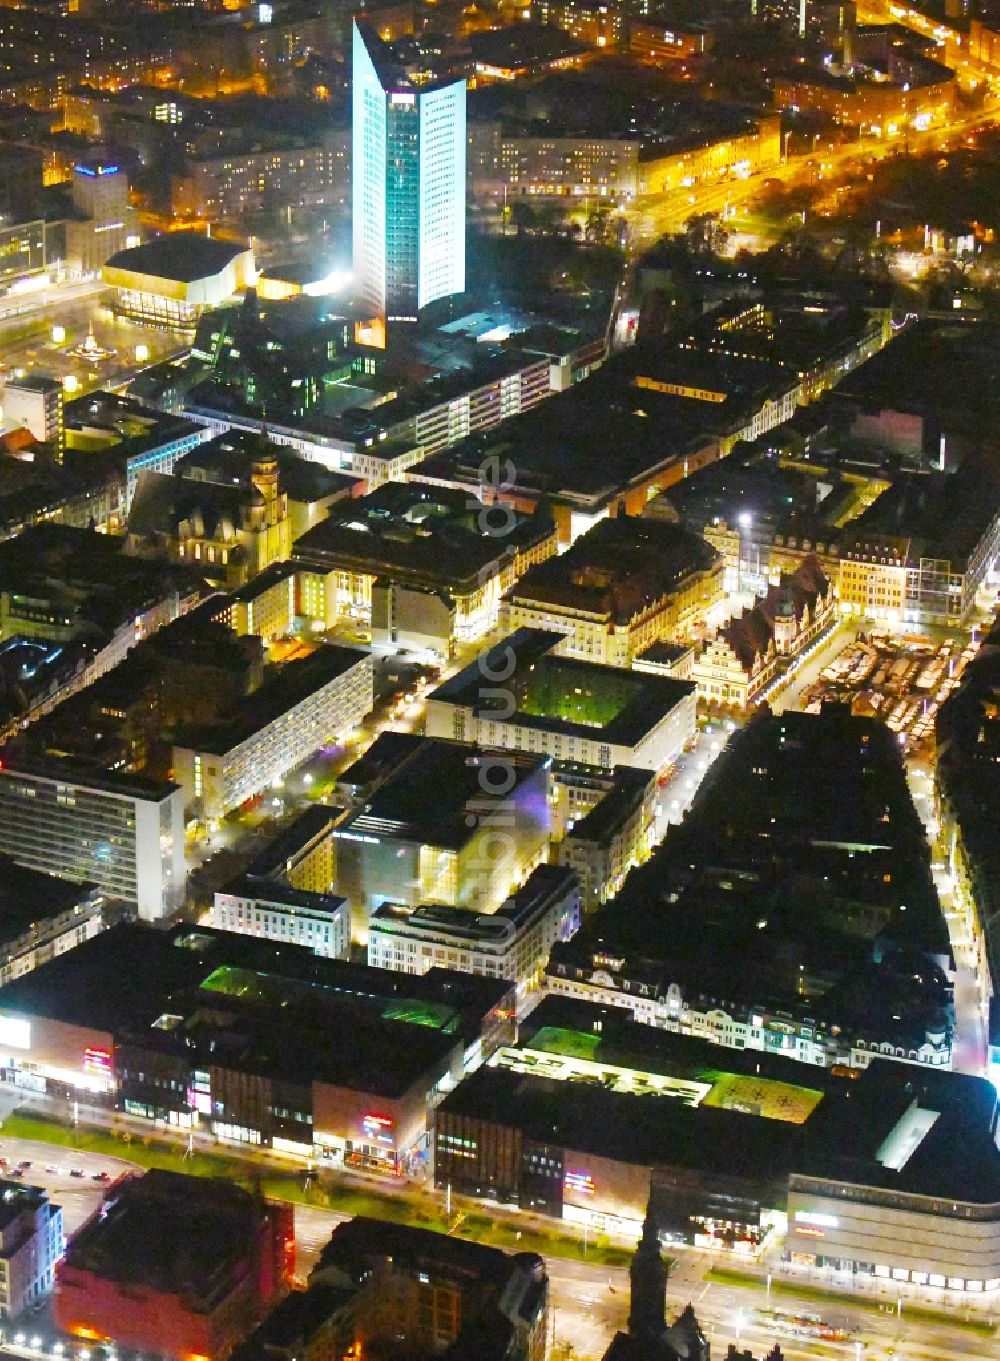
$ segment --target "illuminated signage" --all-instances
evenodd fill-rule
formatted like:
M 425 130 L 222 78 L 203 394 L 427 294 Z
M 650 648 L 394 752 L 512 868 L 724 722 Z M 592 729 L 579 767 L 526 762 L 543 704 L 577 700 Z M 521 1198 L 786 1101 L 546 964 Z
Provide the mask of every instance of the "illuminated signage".
M 816 1212 L 796 1211 L 794 1217 L 796 1224 L 805 1224 L 823 1227 L 836 1228 L 839 1222 L 837 1216 Z
M 391 1130 L 394 1124 L 392 1119 L 383 1115 L 368 1113 L 363 1116 L 362 1121 L 363 1130 L 367 1137 L 384 1144 L 392 1145 L 392 1138 L 386 1131 Z
M 416 96 L 412 93 L 393 92 L 390 97 L 390 104 L 393 106 L 413 106 L 416 101 Z
M 120 168 L 118 165 L 100 165 L 96 167 L 92 167 L 83 165 L 76 165 L 75 168 L 76 173 L 88 177 L 102 177 L 118 173 Z
M 378 1128 L 391 1128 L 395 1122 L 391 1118 L 380 1115 L 368 1113 L 363 1116 L 363 1123 Z
M 588 1195 L 594 1195 L 596 1191 L 595 1183 L 589 1173 L 577 1171 L 567 1171 L 564 1178 L 564 1186 L 567 1191 L 573 1191 L 579 1194 Z
M 88 1047 L 84 1050 L 83 1059 L 84 1070 L 91 1073 L 110 1074 L 112 1070 L 111 1052 L 101 1048 Z
M 24 1020 L 7 1017 L 0 1017 L 0 1047 L 9 1047 L 23 1049 L 30 1049 L 31 1043 L 30 1022 Z

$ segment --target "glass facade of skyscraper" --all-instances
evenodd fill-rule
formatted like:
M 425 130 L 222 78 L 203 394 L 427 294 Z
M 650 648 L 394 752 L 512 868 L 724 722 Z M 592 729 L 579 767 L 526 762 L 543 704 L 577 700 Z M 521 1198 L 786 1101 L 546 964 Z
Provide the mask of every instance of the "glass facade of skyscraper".
M 465 291 L 466 89 L 464 79 L 439 86 L 413 87 L 386 45 L 363 21 L 353 24 L 353 258 L 356 294 L 386 319 L 414 319 L 420 309 L 437 300 Z

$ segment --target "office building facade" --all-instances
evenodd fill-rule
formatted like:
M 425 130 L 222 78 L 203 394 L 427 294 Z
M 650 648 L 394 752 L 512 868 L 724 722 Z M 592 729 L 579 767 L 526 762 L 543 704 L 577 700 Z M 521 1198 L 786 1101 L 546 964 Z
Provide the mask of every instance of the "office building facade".
M 24 427 L 39 441 L 54 443 L 58 458 L 62 456 L 64 432 L 62 385 L 56 378 L 44 375 L 29 375 L 22 378 L 8 380 L 3 390 L 2 411 L 6 422 Z
M 302 662 L 294 673 L 286 666 L 279 679 L 259 692 L 256 706 L 248 703 L 240 719 L 228 727 L 183 735 L 172 747 L 175 777 L 184 790 L 185 804 L 207 819 L 217 819 L 283 778 L 287 772 L 333 738 L 350 732 L 373 706 L 373 662 L 370 655 L 356 650 L 329 646 Z
M 186 872 L 184 863 L 183 794 L 175 784 L 93 770 L 82 774 L 70 763 L 55 761 L 42 766 L 5 764 L 0 770 L 0 815 L 6 853 L 22 865 L 73 880 L 90 882 L 112 897 L 135 904 L 140 918 L 151 921 L 162 917 L 183 900 Z
M 541 981 L 551 946 L 558 940 L 569 940 L 580 926 L 580 888 L 575 874 L 569 869 L 542 863 L 494 914 L 429 903 L 413 908 L 397 903 L 382 903 L 371 916 L 368 928 L 368 964 L 407 973 L 423 974 L 435 966 L 516 981 L 519 1005 Z
M 465 291 L 466 81 L 416 87 L 393 59 L 390 49 L 364 20 L 353 27 L 353 255 L 356 292 L 385 319 L 409 320 L 430 303 Z
M 13 1180 L 0 1181 L 0 1317 L 7 1319 L 16 1318 L 29 1306 L 50 1293 L 53 1287 L 56 1265 L 63 1252 L 63 1220 L 61 1207 L 50 1202 L 44 1190 Z

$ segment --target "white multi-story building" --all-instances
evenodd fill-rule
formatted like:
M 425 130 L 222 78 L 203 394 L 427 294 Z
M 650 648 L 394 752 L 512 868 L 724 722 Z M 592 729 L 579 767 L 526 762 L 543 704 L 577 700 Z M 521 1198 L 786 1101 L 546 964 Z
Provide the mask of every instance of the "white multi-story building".
M 638 188 L 640 142 L 636 140 L 566 136 L 504 136 L 500 123 L 472 123 L 469 127 L 469 190 L 472 198 L 484 201 L 505 199 L 509 205 L 512 196 L 596 198 L 613 201 L 634 199 Z
M 269 787 L 325 744 L 356 727 L 373 706 L 373 660 L 370 654 L 343 647 L 324 646 L 300 661 L 285 664 L 278 676 L 260 688 L 248 701 L 239 719 L 224 727 L 180 735 L 173 748 L 174 775 L 183 790 L 185 806 L 206 820 L 217 819 Z
M 414 319 L 420 309 L 437 300 L 465 291 L 466 139 L 466 82 L 461 80 L 425 85 L 414 84 L 394 59 L 387 45 L 364 19 L 353 25 L 353 254 L 355 286 L 360 296 L 387 319 Z
M 183 797 L 181 789 L 173 783 L 89 769 L 82 773 L 77 763 L 55 759 L 36 763 L 7 760 L 0 769 L 0 822 L 5 852 L 21 865 L 80 882 L 95 884 L 107 895 L 135 905 L 141 919 L 153 921 L 167 914 L 183 901 L 186 876 L 184 857 Z
M 213 220 L 221 219 L 240 220 L 273 204 L 296 207 L 344 206 L 348 200 L 350 151 L 347 133 L 333 128 L 323 136 L 291 146 L 212 151 L 188 157 L 183 175 L 173 179 L 172 204 L 177 216 Z
M 544 864 L 537 866 L 525 882 L 495 913 L 479 913 L 463 908 L 429 903 L 412 908 L 400 903 L 384 903 L 370 916 L 368 928 L 368 964 L 420 975 L 435 967 L 515 981 L 519 1003 L 540 983 L 552 944 L 570 939 L 580 926 L 580 895 L 578 879 L 570 869 Z
M 30 374 L 20 379 L 10 378 L 3 387 L 2 414 L 6 423 L 23 426 L 39 441 L 55 443 L 61 455 L 63 430 L 63 391 L 61 383 L 54 377 Z
M 254 856 L 245 873 L 215 893 L 212 924 L 219 929 L 303 946 L 326 958 L 348 958 L 352 923 L 348 902 L 332 892 L 334 873 L 333 828 L 343 815 L 343 810 L 316 803 L 306 807 L 283 833 Z
M 333 895 L 298 890 L 279 880 L 260 879 L 247 875 L 215 892 L 212 925 L 220 929 L 303 946 L 316 954 L 329 958 L 345 958 L 349 956 L 351 933 L 351 913 L 346 899 Z
M 29 1306 L 50 1293 L 54 1284 L 56 1264 L 62 1255 L 64 1247 L 62 1209 L 50 1202 L 44 1190 L 12 1180 L 1 1180 L 0 1185 L 0 1315 L 5 1319 L 16 1318 Z

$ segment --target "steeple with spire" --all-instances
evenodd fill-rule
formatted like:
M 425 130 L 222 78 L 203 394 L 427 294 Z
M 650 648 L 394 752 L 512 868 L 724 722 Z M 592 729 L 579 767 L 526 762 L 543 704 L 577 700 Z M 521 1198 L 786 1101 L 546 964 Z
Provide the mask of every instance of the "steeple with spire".
M 631 1336 L 649 1342 L 660 1341 L 666 1329 L 666 1296 L 668 1269 L 661 1255 L 658 1228 L 650 1192 L 641 1238 L 630 1265 L 631 1303 L 627 1329 Z
M 692 1306 L 688 1305 L 671 1327 L 666 1323 L 666 1298 L 668 1267 L 661 1254 L 658 1225 L 650 1193 L 641 1237 L 630 1264 L 631 1300 L 627 1333 L 617 1332 L 602 1361 L 710 1361 L 710 1345 L 698 1322 Z

